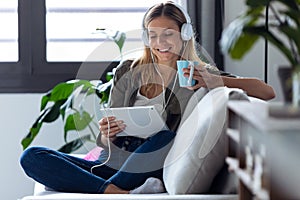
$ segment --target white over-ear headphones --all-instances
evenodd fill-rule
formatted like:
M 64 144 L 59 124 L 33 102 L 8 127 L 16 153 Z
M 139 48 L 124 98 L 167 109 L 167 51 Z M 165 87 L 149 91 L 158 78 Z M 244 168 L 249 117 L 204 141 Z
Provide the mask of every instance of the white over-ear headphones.
M 187 41 L 191 39 L 193 35 L 193 28 L 191 24 L 191 20 L 187 12 L 179 5 L 173 2 L 170 2 L 175 6 L 182 12 L 185 17 L 186 21 L 187 22 L 183 24 L 181 28 L 181 38 L 183 41 Z M 149 39 L 148 32 L 145 26 L 144 22 L 146 17 L 148 12 L 151 10 L 152 6 L 148 11 L 147 13 L 145 13 L 143 20 L 143 28 L 142 39 L 144 43 L 145 46 L 149 46 Z

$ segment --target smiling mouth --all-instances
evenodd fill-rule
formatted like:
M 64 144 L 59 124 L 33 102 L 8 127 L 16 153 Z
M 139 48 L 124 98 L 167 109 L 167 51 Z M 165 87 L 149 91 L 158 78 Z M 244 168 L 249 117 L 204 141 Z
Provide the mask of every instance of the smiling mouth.
M 170 51 L 171 49 L 171 47 L 167 48 L 161 49 L 158 49 L 156 50 L 162 53 L 166 53 Z

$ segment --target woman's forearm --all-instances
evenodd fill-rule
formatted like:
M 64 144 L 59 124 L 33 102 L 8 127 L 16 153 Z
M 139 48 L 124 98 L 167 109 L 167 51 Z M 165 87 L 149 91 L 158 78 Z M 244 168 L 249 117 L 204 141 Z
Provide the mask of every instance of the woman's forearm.
M 259 98 L 265 100 L 269 100 L 274 98 L 275 97 L 275 93 L 272 87 L 264 82 L 258 79 L 254 78 L 239 78 L 225 77 L 221 77 L 223 78 L 224 86 L 225 86 L 233 88 L 239 88 L 243 90 L 250 96 Z

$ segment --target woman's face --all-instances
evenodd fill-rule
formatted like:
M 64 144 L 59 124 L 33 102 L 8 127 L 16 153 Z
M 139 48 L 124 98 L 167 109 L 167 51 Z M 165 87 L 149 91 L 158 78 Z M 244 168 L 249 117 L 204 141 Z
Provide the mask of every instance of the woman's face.
M 179 28 L 175 21 L 169 18 L 162 16 L 157 18 L 156 18 L 149 23 L 147 29 L 148 27 L 148 31 L 149 41 L 150 47 L 153 53 L 157 58 L 159 64 L 168 64 L 172 63 L 177 60 L 178 60 L 181 48 L 182 48 L 182 42 Z

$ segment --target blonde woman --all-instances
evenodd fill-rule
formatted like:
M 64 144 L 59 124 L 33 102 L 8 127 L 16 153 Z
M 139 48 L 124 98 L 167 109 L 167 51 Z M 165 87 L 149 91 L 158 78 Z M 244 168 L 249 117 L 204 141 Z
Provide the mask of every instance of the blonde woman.
M 42 147 L 31 147 L 24 152 L 21 158 L 21 164 L 28 176 L 50 188 L 60 191 L 69 192 L 126 194 L 131 193 L 159 193 L 165 191 L 162 181 L 162 169 L 165 158 L 171 146 L 183 112 L 189 99 L 197 89 L 204 87 L 210 89 L 221 86 L 241 88 L 249 95 L 263 99 L 270 99 L 274 97 L 274 91 L 270 86 L 259 80 L 247 78 L 236 78 L 217 71 L 214 67 L 210 67 L 200 60 L 196 52 L 193 32 L 188 14 L 179 6 L 172 2 L 168 2 L 155 5 L 146 12 L 143 21 L 143 40 L 145 44 L 144 53 L 141 57 L 133 61 L 128 60 L 121 63 L 118 67 L 115 74 L 109 102 L 110 107 L 118 107 L 154 105 L 165 120 L 169 130 L 160 131 L 155 135 L 145 139 L 131 136 L 117 137 L 117 134 L 127 128 L 124 123 L 113 116 L 103 117 L 99 122 L 100 132 L 96 143 L 104 149 L 97 161 L 88 161 Z M 196 81 L 196 85 L 186 88 L 178 86 L 176 61 L 182 59 L 199 61 L 192 76 Z M 185 75 L 189 76 L 190 69 L 185 69 Z

